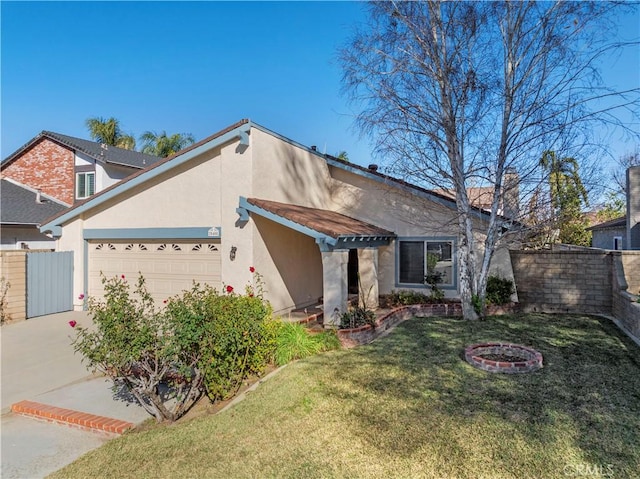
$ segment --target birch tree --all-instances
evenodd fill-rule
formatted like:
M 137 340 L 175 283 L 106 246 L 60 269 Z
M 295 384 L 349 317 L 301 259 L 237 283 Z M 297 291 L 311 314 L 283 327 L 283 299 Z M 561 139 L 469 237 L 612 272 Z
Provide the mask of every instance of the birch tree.
M 357 128 L 374 140 L 376 153 L 389 171 L 405 180 L 428 187 L 445 188 L 454 193 L 457 213 L 459 282 L 464 318 L 474 319 L 482 315 L 490 262 L 508 226 L 498 211 L 510 188 L 519 187 L 524 195 L 545 181 L 539 163 L 543 152 L 549 150 L 561 151 L 572 157 L 583 158 L 576 152 L 577 147 L 593 144 L 592 131 L 595 122 L 616 123 L 615 109 L 638 106 L 640 89 L 613 92 L 599 82 L 597 66 L 599 59 L 624 45 L 614 42 L 612 15 L 620 5 L 603 2 L 443 2 L 426 0 L 411 2 L 372 2 L 369 6 L 369 20 L 340 52 L 345 90 L 360 112 L 356 118 Z M 478 230 L 467 188 L 481 183 L 494 186 L 489 218 Z M 519 172 L 520 182 L 516 186 L 504 181 L 506 172 L 514 168 Z M 483 245 L 474 240 L 478 232 L 486 235 Z M 608 107 L 599 107 L 597 100 L 605 99 Z M 581 164 L 582 177 L 588 168 Z

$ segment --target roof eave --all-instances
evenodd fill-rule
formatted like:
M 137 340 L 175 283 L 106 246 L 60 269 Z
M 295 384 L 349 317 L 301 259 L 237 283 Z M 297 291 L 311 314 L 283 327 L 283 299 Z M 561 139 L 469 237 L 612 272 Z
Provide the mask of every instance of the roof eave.
M 251 204 L 246 197 L 241 196 L 239 199 L 239 206 L 237 210 L 241 220 L 245 221 L 249 219 L 247 212 L 251 212 L 270 220 L 315 239 L 318 244 L 324 244 L 333 247 L 337 242 L 339 238 L 328 235 L 276 214 L 258 206 Z

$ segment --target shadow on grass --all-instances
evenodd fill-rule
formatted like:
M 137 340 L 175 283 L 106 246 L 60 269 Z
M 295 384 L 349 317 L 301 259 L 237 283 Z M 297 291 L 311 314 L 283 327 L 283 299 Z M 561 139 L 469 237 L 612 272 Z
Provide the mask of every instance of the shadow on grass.
M 532 314 L 512 317 L 494 317 L 485 321 L 471 322 L 446 318 L 415 319 L 403 323 L 390 335 L 341 357 L 329 394 L 349 410 L 344 412 L 370 447 L 381 453 L 409 456 L 422 448 L 441 448 L 443 454 L 466 456 L 485 453 L 495 454 L 494 461 L 500 462 L 500 456 L 533 455 L 535 461 L 556 461 L 559 468 L 569 459 L 609 465 L 619 473 L 637 471 L 640 464 L 640 349 L 606 320 L 589 316 Z M 506 341 L 532 346 L 544 355 L 544 368 L 534 373 L 511 375 L 489 373 L 475 369 L 461 359 L 466 345 L 485 341 Z M 321 358 L 317 361 L 329 361 L 331 357 Z

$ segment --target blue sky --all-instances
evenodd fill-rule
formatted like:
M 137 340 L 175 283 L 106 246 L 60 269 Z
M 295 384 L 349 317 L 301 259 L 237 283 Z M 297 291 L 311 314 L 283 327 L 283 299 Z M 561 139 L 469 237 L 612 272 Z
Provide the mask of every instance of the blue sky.
M 365 19 L 365 5 L 354 2 L 5 2 L 1 2 L 1 101 L 1 157 L 5 157 L 45 129 L 88 139 L 85 119 L 96 116 L 119 118 L 125 131 L 138 137 L 145 130 L 192 133 L 199 140 L 245 117 L 305 145 L 317 145 L 320 151 L 335 154 L 346 149 L 352 161 L 364 165 L 371 161 L 369 144 L 352 129 L 353 111 L 340 91 L 341 74 L 335 51 L 349 36 L 353 24 Z M 637 87 L 640 82 L 640 52 L 630 49 L 605 67 L 605 80 L 618 88 Z M 640 18 L 637 14 L 620 19 L 621 35 L 627 39 L 640 37 Z M 621 153 L 634 148 L 614 131 L 609 139 L 615 151 Z

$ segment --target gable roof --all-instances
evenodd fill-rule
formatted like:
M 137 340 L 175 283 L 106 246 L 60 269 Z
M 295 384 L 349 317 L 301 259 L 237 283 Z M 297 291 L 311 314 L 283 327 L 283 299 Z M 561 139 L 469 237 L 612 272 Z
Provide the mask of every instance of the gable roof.
M 82 139 L 48 131 L 42 131 L 41 133 L 6 158 L 2 163 L 2 168 L 5 167 L 27 150 L 43 139 L 49 139 L 75 151 L 81 152 L 99 162 L 129 167 L 139 169 L 143 169 L 163 159 L 162 158 L 146 154 L 109 145 L 103 148 L 101 144 L 96 142 Z
M 59 203 L 45 195 L 41 194 L 42 202 L 38 204 L 36 200 L 37 195 L 36 191 L 2 178 L 0 185 L 0 200 L 1 204 L 0 215 L 0 222 L 4 225 L 28 225 L 33 226 L 38 225 L 48 218 L 55 214 L 59 213 L 68 209 L 68 207 Z
M 235 139 L 240 138 L 240 147 L 245 147 L 249 145 L 248 131 L 255 128 L 295 146 L 323 159 L 330 166 L 336 167 L 405 191 L 437 203 L 455 211 L 457 203 L 448 196 L 407 182 L 387 175 L 374 170 L 357 165 L 320 152 L 285 137 L 247 119 L 244 119 L 198 142 L 133 174 L 121 181 L 103 190 L 89 198 L 77 204 L 67 211 L 47 219 L 41 230 L 58 232 L 61 225 L 88 210 L 106 201 L 170 170 L 215 147 Z M 481 219 L 487 219 L 491 214 L 480 208 L 471 206 L 472 214 Z
M 600 230 L 612 228 L 626 228 L 627 224 L 627 220 L 626 215 L 622 217 L 611 220 L 592 226 L 586 229 L 592 231 L 596 230 Z

